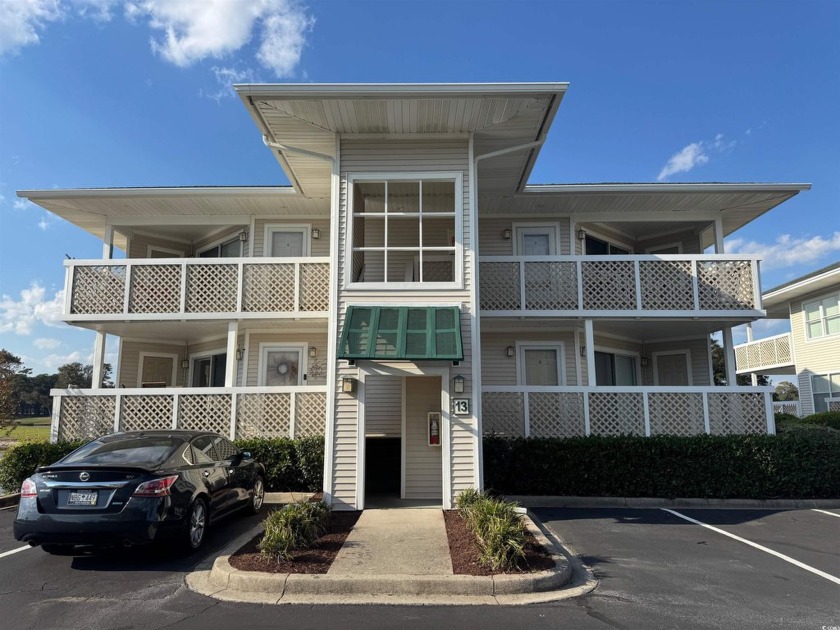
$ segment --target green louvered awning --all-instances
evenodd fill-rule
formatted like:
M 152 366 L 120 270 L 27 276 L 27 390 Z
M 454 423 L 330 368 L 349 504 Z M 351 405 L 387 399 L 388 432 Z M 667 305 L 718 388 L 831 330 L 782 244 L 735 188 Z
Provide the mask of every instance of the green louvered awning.
M 463 351 L 460 327 L 460 312 L 458 307 L 433 307 L 349 306 L 345 318 L 345 324 L 340 341 L 338 357 L 342 359 L 415 360 L 436 360 L 459 361 L 463 359 Z

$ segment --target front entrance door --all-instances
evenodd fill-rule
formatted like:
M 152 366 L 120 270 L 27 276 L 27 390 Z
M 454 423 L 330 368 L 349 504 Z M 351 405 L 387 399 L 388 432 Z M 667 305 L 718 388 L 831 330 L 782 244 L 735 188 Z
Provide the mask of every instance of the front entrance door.
M 146 383 L 159 383 L 167 387 L 174 385 L 172 379 L 174 362 L 175 358 L 160 356 L 151 356 L 147 355 L 143 357 L 143 362 L 141 378 L 141 384 Z
M 655 373 L 657 378 L 656 385 L 663 386 L 678 386 L 689 385 L 688 362 L 687 353 L 681 352 L 670 354 L 660 354 L 655 357 L 656 367 Z

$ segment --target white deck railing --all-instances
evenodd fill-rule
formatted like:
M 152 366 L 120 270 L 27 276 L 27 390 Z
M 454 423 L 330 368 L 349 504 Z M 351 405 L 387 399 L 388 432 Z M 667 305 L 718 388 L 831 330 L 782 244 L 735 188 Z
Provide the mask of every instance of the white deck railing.
M 774 413 L 784 413 L 794 415 L 801 418 L 801 408 L 800 401 L 796 400 L 791 401 L 773 401 Z
M 329 257 L 315 258 L 267 258 L 76 260 L 65 260 L 66 274 L 64 320 L 69 321 L 85 321 L 109 319 L 124 321 L 216 318 L 233 315 L 239 318 L 262 318 L 285 313 L 293 317 L 324 317 L 328 309 Z
M 761 314 L 760 286 L 758 279 L 758 257 L 739 255 L 630 255 L 620 256 L 480 256 L 480 306 L 482 315 L 507 316 L 538 315 L 552 316 L 667 317 L 677 316 L 724 317 Z
M 132 388 L 89 390 L 72 389 L 52 390 L 53 406 L 51 441 L 98 437 L 111 432 L 139 430 L 195 429 L 215 431 L 231 438 L 270 437 L 280 436 L 293 438 L 325 434 L 326 386 L 300 386 L 294 387 L 180 388 Z
M 736 364 L 738 373 L 745 373 L 765 369 L 785 367 L 794 365 L 792 350 L 792 339 L 790 333 L 785 333 L 741 344 L 735 345 Z
M 482 388 L 482 421 L 484 434 L 526 437 L 562 437 L 630 434 L 651 436 L 667 434 L 678 435 L 752 433 L 775 433 L 772 399 L 773 387 L 701 387 L 697 386 L 639 387 L 548 387 L 526 386 L 487 386 Z

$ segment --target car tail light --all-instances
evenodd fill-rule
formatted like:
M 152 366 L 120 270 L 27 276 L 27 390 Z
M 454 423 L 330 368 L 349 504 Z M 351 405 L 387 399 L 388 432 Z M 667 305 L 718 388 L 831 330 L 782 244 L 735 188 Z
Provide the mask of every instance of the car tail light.
M 37 496 L 37 490 L 35 482 L 30 478 L 26 478 L 23 482 L 21 488 L 21 498 L 33 498 Z
M 134 492 L 132 496 L 139 497 L 153 497 L 166 496 L 170 495 L 170 488 L 180 476 L 174 475 L 145 482 L 139 485 Z

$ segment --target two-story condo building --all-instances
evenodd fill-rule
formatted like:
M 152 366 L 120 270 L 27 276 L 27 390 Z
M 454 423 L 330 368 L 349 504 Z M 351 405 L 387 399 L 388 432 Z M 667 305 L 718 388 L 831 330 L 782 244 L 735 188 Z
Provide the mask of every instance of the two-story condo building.
M 840 411 L 840 261 L 788 282 L 763 293 L 762 300 L 768 318 L 789 320 L 790 332 L 756 340 L 752 338 L 752 324 L 747 325 L 748 342 L 735 347 L 737 371 L 741 374 L 793 375 L 800 395 L 799 401 L 774 402 L 776 410 L 803 416 L 825 411 Z
M 235 87 L 262 137 L 293 185 L 287 187 L 34 190 L 17 193 L 104 240 L 102 260 L 66 260 L 65 322 L 96 331 L 95 370 L 100 376 L 106 334 L 120 345 L 115 389 L 55 391 L 53 438 L 143 428 L 206 426 L 233 437 L 325 434 L 324 495 L 339 509 L 360 509 L 386 494 L 450 507 L 459 490 L 482 486 L 482 435 L 563 436 L 630 433 L 643 435 L 774 431 L 769 387 L 713 387 L 709 334 L 723 330 L 729 374 L 736 372 L 731 327 L 763 317 L 757 258 L 723 253 L 724 237 L 807 187 L 802 184 L 528 184 L 529 176 L 566 91 L 567 84 L 240 85 Z M 114 247 L 124 251 L 125 258 L 113 259 Z

